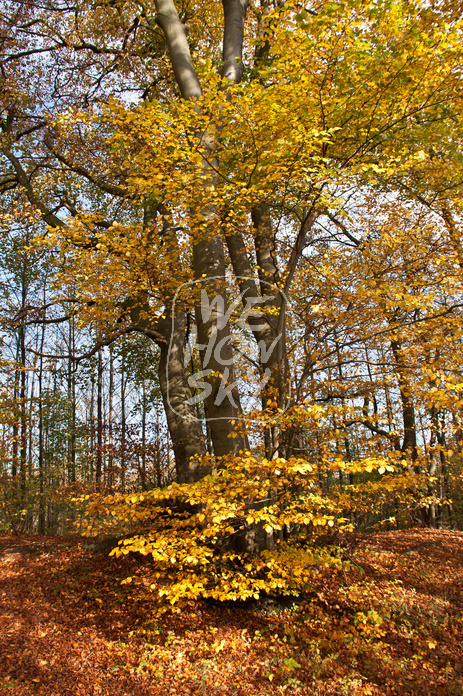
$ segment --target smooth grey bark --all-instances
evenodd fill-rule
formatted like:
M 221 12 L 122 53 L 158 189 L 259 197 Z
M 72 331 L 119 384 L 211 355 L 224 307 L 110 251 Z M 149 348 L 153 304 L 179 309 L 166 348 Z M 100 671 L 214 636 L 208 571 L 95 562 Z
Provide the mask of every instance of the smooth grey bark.
M 262 409 L 267 409 L 270 404 L 277 403 L 278 407 L 283 408 L 285 396 L 284 382 L 284 365 L 281 360 L 286 356 L 284 330 L 279 337 L 278 332 L 280 313 L 282 309 L 280 301 L 282 296 L 277 294 L 275 302 L 267 303 L 267 310 L 272 303 L 278 312 L 271 317 L 262 315 L 259 319 L 248 319 L 248 323 L 259 348 L 260 377 L 264 380 L 269 373 L 270 375 L 261 394 Z M 227 243 L 235 274 L 241 277 L 238 282 L 243 299 L 243 307 L 248 297 L 260 297 L 260 292 L 256 282 L 248 277 L 252 274 L 251 266 L 245 259 L 244 243 L 240 235 L 233 235 L 233 237 L 227 237 Z M 279 446 L 278 429 L 276 425 L 265 429 L 264 436 L 266 457 L 270 458 L 277 453 Z M 267 287 L 267 295 L 269 289 L 263 282 L 260 287 Z
M 120 455 L 121 483 L 122 492 L 125 492 L 126 466 L 126 392 L 127 378 L 125 368 L 125 356 L 122 352 L 121 363 L 120 399 L 121 407 L 121 432 Z
M 197 457 L 205 454 L 206 450 L 203 432 L 194 407 L 191 403 L 192 394 L 187 380 L 184 363 L 185 343 L 185 320 L 183 308 L 175 310 L 173 315 L 166 317 L 166 321 L 170 325 L 165 327 L 168 340 L 164 342 L 158 342 L 160 349 L 160 357 L 158 370 L 159 382 L 175 456 L 177 481 L 182 483 L 195 481 L 210 473 L 210 468 L 199 464 Z
M 206 233 L 199 239 L 193 240 L 193 264 L 195 277 L 206 292 L 211 311 L 203 312 L 199 303 L 196 309 L 199 343 L 206 347 L 200 351 L 203 362 L 204 381 L 209 385 L 206 403 L 214 454 L 220 456 L 245 448 L 247 442 L 239 436 L 232 437 L 234 429 L 233 422 L 240 411 L 238 391 L 234 384 L 235 376 L 230 327 L 228 322 L 222 326 L 215 302 L 221 302 L 226 313 L 225 270 L 225 258 L 222 238 L 219 232 L 220 216 L 216 206 L 206 206 L 197 211 L 205 223 Z M 201 96 L 202 90 L 193 65 L 184 26 L 179 19 L 173 0 L 156 0 L 156 20 L 164 32 L 171 62 L 179 89 L 184 99 L 196 99 Z M 225 21 L 223 47 L 224 64 L 223 75 L 231 82 L 239 81 L 241 74 L 241 56 L 247 3 L 235 0 L 224 0 Z M 198 148 L 202 155 L 202 180 L 206 201 L 208 188 L 217 183 L 216 146 L 220 132 L 209 133 L 196 133 Z M 207 346 L 215 345 L 217 350 L 208 351 Z
M 229 322 L 221 323 L 222 308 L 217 303 L 223 301 L 223 309 L 226 314 L 227 308 L 225 288 L 225 263 L 222 238 L 218 236 L 213 239 L 198 242 L 194 245 L 193 256 L 196 279 L 201 280 L 201 289 L 206 293 L 209 307 L 206 312 L 199 302 L 196 308 L 196 316 L 198 331 L 198 343 L 204 347 L 200 351 L 205 376 L 204 380 L 210 387 L 206 400 L 207 414 L 215 456 L 222 456 L 234 451 L 245 449 L 246 443 L 242 437 L 231 437 L 234 429 L 232 423 L 241 411 L 238 389 L 235 383 L 233 349 Z M 213 351 L 209 350 L 209 346 L 214 346 Z
M 228 249 L 233 268 L 238 280 L 245 308 L 248 297 L 273 296 L 261 306 L 267 312 L 258 318 L 249 318 L 248 323 L 258 346 L 261 376 L 270 375 L 261 395 L 263 409 L 274 403 L 280 408 L 284 407 L 286 395 L 287 379 L 285 325 L 285 297 L 281 292 L 272 293 L 269 283 L 278 288 L 279 274 L 272 247 L 270 214 L 265 203 L 252 210 L 252 218 L 255 230 L 254 249 L 258 266 L 259 285 L 253 278 L 253 272 L 242 235 L 235 233 L 226 237 Z M 265 431 L 265 448 L 267 457 L 276 456 L 280 445 L 279 428 L 275 425 Z
M 264 408 L 270 403 L 276 403 L 279 408 L 284 408 L 287 388 L 287 374 L 285 324 L 286 304 L 285 297 L 282 293 L 278 292 L 272 301 L 268 303 L 268 308 L 273 311 L 268 316 L 264 327 L 258 332 L 253 332 L 259 345 L 261 341 L 265 344 L 267 359 L 261 362 L 263 370 L 269 369 L 271 375 L 264 394 Z M 252 211 L 252 217 L 255 233 L 255 248 L 258 271 L 262 294 L 268 294 L 268 282 L 279 288 L 279 274 L 272 233 L 270 212 L 267 204 L 261 204 Z M 270 433 L 272 450 L 276 453 L 278 434 L 274 428 Z M 285 286 L 285 292 L 290 288 Z
M 243 73 L 242 52 L 243 48 L 244 30 L 245 21 L 248 3 L 247 0 L 223 0 L 224 22 L 223 54 L 223 59 L 222 78 L 235 84 L 239 83 Z
M 252 210 L 251 215 L 254 228 L 255 249 L 258 272 L 260 282 L 264 281 L 274 284 L 278 283 L 279 275 L 273 240 L 271 230 L 271 219 L 268 203 L 261 203 Z M 263 291 L 266 284 L 262 284 Z
M 46 327 L 44 322 L 41 328 L 40 352 L 38 378 L 38 388 L 39 392 L 38 403 L 38 457 L 39 493 L 38 534 L 45 534 L 45 513 L 44 478 L 45 474 L 44 469 L 44 456 L 43 409 L 43 395 L 42 391 L 43 385 L 43 353 L 45 341 L 45 335 Z M 44 284 L 43 291 L 43 304 L 46 305 L 46 289 Z
M 98 490 L 101 487 L 103 475 L 103 370 L 102 351 L 100 347 L 98 351 L 97 374 L 97 441 L 95 482 Z
M 242 235 L 237 232 L 226 237 L 229 254 L 235 274 L 246 278 L 239 281 L 240 289 L 243 294 L 243 304 L 250 295 L 269 294 L 269 283 L 277 288 L 282 288 L 283 292 L 277 292 L 273 300 L 266 303 L 266 308 L 271 311 L 264 318 L 254 322 L 249 322 L 250 328 L 259 347 L 264 346 L 265 350 L 259 350 L 262 374 L 268 373 L 270 377 L 263 391 L 262 400 L 263 409 L 271 404 L 283 409 L 288 395 L 289 380 L 285 331 L 286 297 L 290 291 L 296 270 L 304 249 L 308 235 L 320 212 L 314 203 L 310 209 L 304 211 L 297 236 L 284 273 L 285 281 L 283 287 L 279 270 L 269 205 L 264 201 L 254 207 L 251 213 L 254 230 L 254 254 L 258 272 L 259 286 L 253 278 L 253 270 Z M 277 424 L 265 432 L 265 446 L 267 456 L 285 455 L 290 448 L 283 441 Z
M 198 465 L 197 459 L 206 453 L 205 439 L 195 406 L 192 402 L 193 395 L 189 383 L 185 364 L 186 324 L 185 308 L 181 302 L 175 302 L 169 290 L 164 297 L 164 313 L 162 317 L 150 317 L 149 307 L 145 296 L 134 298 L 131 310 L 131 317 L 133 324 L 154 341 L 160 350 L 158 369 L 159 384 L 175 457 L 177 482 L 183 483 L 196 481 L 211 472 L 209 467 Z M 173 260 L 180 265 L 180 257 L 176 235 L 176 230 L 168 210 L 161 204 L 154 209 L 146 206 L 144 223 L 147 227 L 158 214 L 162 219 L 162 234 L 163 242 Z
M 200 212 L 201 217 L 207 222 L 208 235 L 193 241 L 193 264 L 195 279 L 200 281 L 200 287 L 206 294 L 208 307 L 206 311 L 201 301 L 196 304 L 196 319 L 199 344 L 205 346 L 200 351 L 205 381 L 210 387 L 206 400 L 207 416 L 215 455 L 219 456 L 245 449 L 247 445 L 246 439 L 234 431 L 233 422 L 241 412 L 238 389 L 235 385 L 235 373 L 231 330 L 229 322 L 221 322 L 222 311 L 226 314 L 228 307 L 225 278 L 226 266 L 223 239 L 219 232 L 221 227 L 220 212 L 216 207 L 206 206 Z M 200 146 L 204 153 L 203 162 L 203 177 L 204 199 L 208 196 L 207 190 L 210 185 L 217 186 L 217 175 L 218 163 L 214 155 L 214 138 L 205 133 L 200 140 Z
M 428 509 L 428 525 L 432 528 L 442 528 L 443 518 L 443 511 L 447 508 L 450 521 L 452 516 L 451 507 L 451 503 L 448 497 L 448 464 L 445 419 L 445 409 L 434 403 L 430 409 L 431 422 L 430 451 L 428 474 L 436 480 L 428 482 L 428 494 L 439 498 L 440 503 L 431 503 Z M 436 361 L 441 357 L 439 348 L 434 356 Z M 437 379 L 430 382 L 433 387 L 437 387 Z M 428 352 L 428 364 L 431 364 L 431 356 Z
M 176 303 L 174 308 L 173 298 L 165 297 L 164 317 L 150 320 L 148 316 L 149 308 L 144 305 L 142 297 L 131 309 L 132 322 L 139 330 L 153 340 L 160 349 L 160 355 L 158 367 L 158 378 L 168 427 L 174 451 L 177 481 L 181 483 L 195 481 L 210 472 L 209 467 L 198 466 L 196 459 L 206 453 L 205 441 L 200 421 L 192 401 L 193 396 L 185 367 L 185 333 L 186 323 L 184 307 Z
M 180 20 L 173 0 L 155 0 L 156 14 L 156 21 L 164 32 L 171 62 L 175 77 L 182 96 L 185 99 L 197 98 L 201 96 L 202 90 L 191 59 L 190 51 L 184 27 Z
M 69 483 L 75 483 L 76 479 L 76 397 L 74 365 L 72 357 L 75 353 L 75 341 L 74 320 L 72 316 L 69 320 L 69 326 L 68 341 L 69 345 L 68 372 L 67 376 L 68 380 L 68 403 L 69 407 L 68 438 L 68 479 Z
M 114 364 L 112 344 L 109 347 L 109 377 L 108 400 L 109 401 L 108 408 L 108 486 L 110 491 L 114 484 L 114 449 L 113 434 L 114 412 L 114 406 L 113 402 L 114 392 Z
M 447 468 L 446 444 L 444 418 L 442 410 L 433 405 L 430 410 L 431 420 L 431 436 L 430 447 L 431 453 L 428 474 L 438 480 L 436 484 L 428 484 L 428 495 L 438 496 L 442 502 L 447 498 L 445 481 Z M 433 502 L 428 509 L 428 525 L 432 528 L 441 528 L 444 503 L 437 504 Z M 435 451 L 438 444 L 438 452 Z

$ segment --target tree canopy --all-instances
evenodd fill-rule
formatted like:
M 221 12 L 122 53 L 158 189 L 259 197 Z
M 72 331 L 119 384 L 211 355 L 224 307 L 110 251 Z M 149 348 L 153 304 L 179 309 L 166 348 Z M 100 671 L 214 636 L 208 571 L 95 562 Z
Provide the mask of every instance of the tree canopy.
M 305 568 L 315 565 L 313 551 L 300 552 L 300 537 L 324 526 L 342 527 L 394 499 L 386 517 L 395 519 L 408 504 L 416 518 L 434 525 L 453 515 L 449 492 L 461 474 L 453 472 L 461 438 L 461 353 L 462 21 L 455 3 L 389 0 L 325 2 L 223 0 L 222 5 L 196 0 L 62 2 L 17 0 L 1 8 L 1 199 L 3 228 L 10 237 L 17 227 L 28 230 L 26 248 L 49 258 L 46 299 L 23 300 L 14 326 L 70 321 L 94 340 L 85 350 L 69 339 L 67 354 L 73 367 L 130 335 L 142 334 L 158 348 L 151 356 L 175 459 L 174 487 L 121 499 L 95 499 L 92 515 L 107 512 L 133 523 L 136 534 L 124 548 L 152 554 L 164 571 L 173 564 L 184 569 L 171 598 L 203 593 L 219 598 L 253 595 L 266 586 L 292 591 L 306 581 Z M 25 402 L 25 342 L 18 333 L 14 395 Z M 26 476 L 26 415 L 13 427 L 13 442 L 23 434 L 23 449 L 12 457 Z M 294 543 L 300 553 L 297 578 L 293 570 Z M 236 553 L 253 556 L 243 562 L 237 571 Z M 76 395 L 70 376 L 67 393 Z

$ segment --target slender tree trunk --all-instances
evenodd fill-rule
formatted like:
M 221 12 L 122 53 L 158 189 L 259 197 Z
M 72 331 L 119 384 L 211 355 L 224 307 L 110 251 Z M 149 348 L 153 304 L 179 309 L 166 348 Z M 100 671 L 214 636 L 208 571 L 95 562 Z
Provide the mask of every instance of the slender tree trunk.
M 100 347 L 98 352 L 97 385 L 97 439 L 96 462 L 95 480 L 97 489 L 101 488 L 102 483 L 103 465 L 103 368 L 102 351 Z
M 114 379 L 114 368 L 113 349 L 112 344 L 109 347 L 109 391 L 108 398 L 109 402 L 108 417 L 108 486 L 111 491 L 114 484 L 114 454 L 113 450 L 114 446 L 113 441 L 113 431 L 114 409 L 113 405 Z
M 127 379 L 125 369 L 125 358 L 124 353 L 122 353 L 121 362 L 121 391 L 120 395 L 121 401 L 121 448 L 120 452 L 121 482 L 121 487 L 123 493 L 125 491 L 126 469 L 126 390 Z
M 19 421 L 20 407 L 19 403 L 20 387 L 20 378 L 21 372 L 19 367 L 20 353 L 20 349 L 19 334 L 17 337 L 15 363 L 14 383 L 13 394 L 14 409 L 13 432 L 12 466 L 11 472 L 12 476 L 13 488 L 16 489 L 17 485 L 17 476 L 19 465 Z
M 344 433 L 343 439 L 344 441 L 344 447 L 347 461 L 352 462 L 350 443 L 345 423 L 346 423 L 346 406 L 345 399 L 342 400 L 342 409 L 343 413 L 342 420 L 342 426 Z M 339 381 L 341 385 L 344 383 L 344 376 L 342 366 L 342 354 L 338 343 L 336 340 L 336 352 L 338 364 L 338 373 Z M 353 485 L 355 481 L 354 474 L 350 471 L 348 474 L 348 484 Z M 371 382 L 371 373 L 369 372 Z M 335 339 L 336 337 L 336 331 L 335 333 Z
M 21 430 L 20 437 L 20 499 L 22 504 L 24 502 L 26 495 L 27 480 L 26 476 L 27 472 L 27 410 L 26 406 L 27 400 L 27 384 L 26 361 L 25 330 L 22 326 L 19 331 L 21 371 L 20 378 L 20 414 L 21 412 L 20 425 Z
M 89 451 L 90 477 L 89 479 L 92 484 L 97 482 L 94 480 L 95 472 L 96 457 L 95 446 L 95 375 L 93 365 L 91 371 L 91 387 L 90 410 L 90 446 Z
M 448 467 L 446 449 L 445 424 L 445 418 L 443 409 L 438 409 L 434 404 L 431 409 L 431 452 L 429 472 L 430 476 L 437 477 L 437 484 L 430 485 L 429 490 L 429 495 L 433 494 L 439 496 L 440 504 L 432 503 L 429 512 L 429 522 L 430 526 L 440 529 L 442 525 L 442 514 L 444 501 L 448 501 L 447 484 L 447 473 Z M 433 451 L 438 444 L 437 452 Z
M 156 429 L 155 450 L 156 484 L 158 488 L 162 488 L 162 460 L 161 449 L 162 445 L 161 440 L 161 434 L 159 416 L 159 408 L 157 403 L 156 405 Z
M 31 373 L 30 382 L 30 393 L 28 397 L 29 408 L 28 409 L 28 421 L 27 425 L 28 435 L 28 444 L 27 448 L 28 452 L 28 459 L 27 472 L 28 480 L 31 481 L 33 477 L 34 438 L 34 431 L 35 427 L 34 418 L 34 407 L 36 379 L 35 380 L 36 372 L 35 360 Z
M 74 355 L 75 345 L 74 321 L 72 316 L 69 321 L 69 328 L 68 343 L 69 347 L 68 370 L 68 402 L 69 406 L 68 443 L 68 480 L 72 485 L 76 480 L 76 426 L 75 381 L 74 364 L 72 356 Z
M 147 488 L 146 475 L 146 415 L 147 411 L 146 396 L 146 385 L 145 380 L 143 380 L 142 389 L 142 430 L 141 453 L 141 461 L 140 474 L 141 488 L 144 492 Z
M 403 349 L 399 339 L 391 340 L 391 347 L 395 362 L 395 370 L 397 377 L 402 405 L 403 428 L 404 432 L 402 447 L 402 451 L 410 455 L 413 467 L 416 473 L 419 473 L 419 468 L 416 462 L 418 457 L 416 431 L 415 411 L 411 387 L 407 374 L 407 367 L 403 357 Z
M 43 422 L 43 353 L 45 338 L 45 324 L 42 324 L 41 340 L 40 345 L 40 356 L 38 382 L 39 394 L 38 405 L 39 411 L 38 434 L 38 453 L 39 487 L 39 505 L 38 528 L 38 534 L 45 534 L 45 507 L 44 484 L 44 445 Z

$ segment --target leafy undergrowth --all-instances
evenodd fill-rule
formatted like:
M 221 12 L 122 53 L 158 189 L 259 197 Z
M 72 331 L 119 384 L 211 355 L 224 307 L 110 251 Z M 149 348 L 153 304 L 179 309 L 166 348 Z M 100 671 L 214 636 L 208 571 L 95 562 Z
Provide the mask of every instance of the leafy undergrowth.
M 417 530 L 348 536 L 351 567 L 337 573 L 327 570 L 320 573 L 301 604 L 268 600 L 244 606 L 193 603 L 179 614 L 155 616 L 152 596 L 142 582 L 150 562 L 140 558 L 116 558 L 84 549 L 85 539 L 0 535 L 0 692 L 21 696 L 40 694 L 51 696 L 79 695 L 138 696 L 161 695 L 246 696 L 368 694 L 374 696 L 402 694 L 463 695 L 463 532 Z M 120 584 L 128 575 L 140 579 L 139 584 Z

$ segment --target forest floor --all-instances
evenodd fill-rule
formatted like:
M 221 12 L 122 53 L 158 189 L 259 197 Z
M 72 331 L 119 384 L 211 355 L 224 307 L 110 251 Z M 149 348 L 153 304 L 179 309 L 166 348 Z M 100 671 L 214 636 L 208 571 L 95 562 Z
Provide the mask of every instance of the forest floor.
M 215 696 L 342 695 L 463 695 L 463 532 L 413 530 L 351 535 L 351 568 L 334 575 L 332 570 L 322 571 L 303 602 L 285 607 L 267 602 L 247 606 L 219 606 L 197 601 L 178 614 L 159 616 L 153 612 L 153 599 L 143 584 L 120 584 L 128 575 L 142 579 L 147 567 L 134 557 L 118 559 L 86 550 L 82 538 L 0 535 L 0 695 L 94 696 Z

